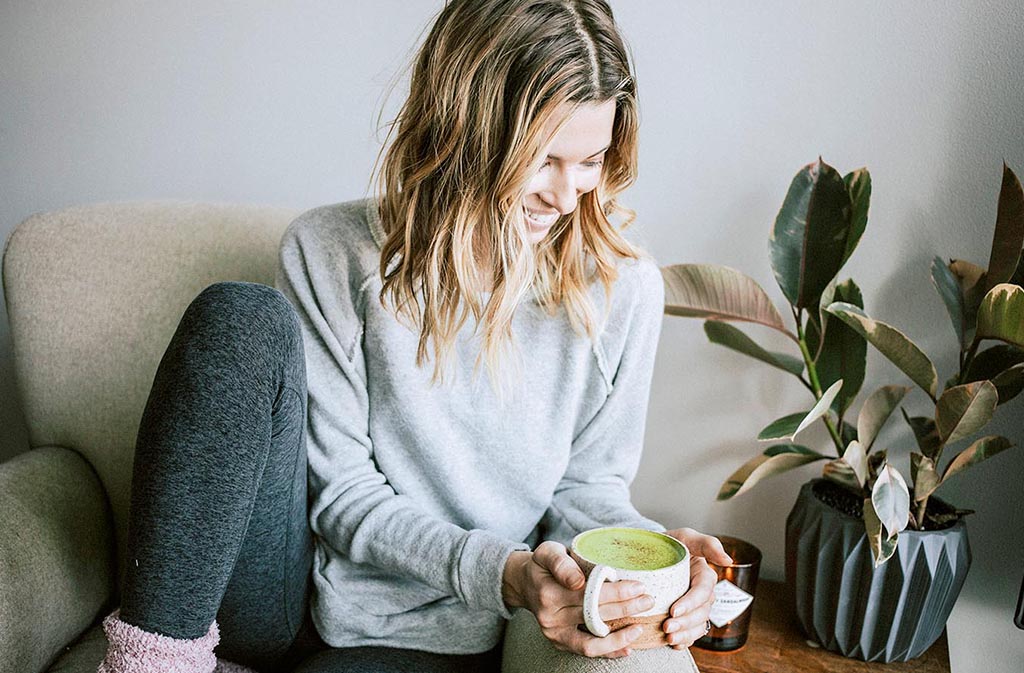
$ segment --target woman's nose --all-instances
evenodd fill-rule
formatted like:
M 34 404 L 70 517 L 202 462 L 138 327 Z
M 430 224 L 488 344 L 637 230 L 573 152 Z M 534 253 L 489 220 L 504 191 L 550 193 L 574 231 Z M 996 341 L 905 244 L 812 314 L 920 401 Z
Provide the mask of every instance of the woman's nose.
M 549 192 L 549 204 L 554 207 L 563 215 L 567 215 L 573 212 L 577 205 L 579 196 L 576 187 L 574 178 L 570 171 L 553 171 Z

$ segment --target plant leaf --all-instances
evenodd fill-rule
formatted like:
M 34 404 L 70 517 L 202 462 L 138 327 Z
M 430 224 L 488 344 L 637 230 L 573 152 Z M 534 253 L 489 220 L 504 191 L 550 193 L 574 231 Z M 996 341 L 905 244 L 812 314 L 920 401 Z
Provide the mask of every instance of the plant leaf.
M 839 430 L 841 439 L 843 444 L 848 446 L 850 442 L 854 441 L 858 439 L 857 429 L 849 423 L 844 420 L 841 427 Z
M 935 422 L 932 418 L 924 417 L 910 417 L 907 413 L 905 409 L 901 409 L 904 418 L 913 431 L 919 447 L 924 455 L 933 460 L 937 458 L 943 444 L 936 426 Z
M 825 465 L 823 473 L 825 477 L 837 482 L 849 489 L 858 493 L 862 492 L 868 476 L 868 463 L 866 451 L 859 442 L 853 441 L 848 445 L 841 458 L 831 461 Z
M 943 475 L 941 483 L 964 470 L 1013 446 L 1012 442 L 1004 437 L 996 435 L 979 438 L 967 448 L 958 454 L 948 465 Z
M 866 533 L 870 544 L 876 568 L 885 563 L 893 554 L 897 548 L 898 536 L 891 537 L 887 534 L 879 517 L 875 511 L 870 497 L 864 499 L 863 512 Z
M 761 347 L 742 331 L 730 324 L 716 320 L 709 320 L 704 323 L 704 331 L 711 342 L 731 349 L 798 376 L 803 372 L 804 364 L 802 359 L 787 354 L 768 351 Z
M 881 450 L 868 454 L 868 476 L 866 486 L 872 489 L 880 470 L 887 464 L 887 450 Z
M 784 439 L 791 439 L 795 434 L 801 422 L 810 412 L 804 411 L 785 416 L 774 421 L 761 430 L 757 438 L 760 441 L 776 441 Z
M 778 445 L 765 450 L 763 454 L 752 459 L 743 465 L 724 482 L 717 496 L 717 500 L 727 500 L 748 490 L 761 480 L 769 476 L 781 473 L 802 465 L 819 460 L 828 458 L 801 445 Z
M 811 410 L 800 423 L 794 432 L 794 436 L 805 429 L 815 421 L 828 413 L 830 406 L 842 387 L 843 381 L 839 380 L 832 384 L 823 394 Z
M 871 181 L 869 171 L 865 168 L 860 168 L 843 177 L 851 202 L 851 211 L 850 226 L 843 257 L 843 264 L 851 256 L 855 249 L 866 228 L 871 192 Z
M 891 538 L 906 528 L 908 524 L 910 513 L 909 500 L 909 490 L 902 476 L 895 468 L 887 464 L 879 472 L 871 494 L 871 499 L 875 512 Z
M 888 385 L 874 391 L 863 404 L 857 420 L 857 437 L 864 447 L 866 451 L 870 451 L 877 434 L 910 389 L 906 386 Z
M 934 461 L 927 457 L 916 452 L 911 452 L 911 480 L 913 484 L 914 498 L 915 502 L 919 502 L 929 497 L 941 483 L 939 476 L 936 471 Z
M 999 397 L 998 404 L 1002 404 L 1012 399 L 1024 391 L 1024 363 L 1010 368 L 1001 373 L 992 380 L 992 384 L 996 386 Z
M 934 399 L 937 391 L 938 375 L 932 362 L 913 342 L 897 329 L 883 322 L 874 320 L 868 316 L 858 307 L 849 303 L 836 302 L 828 307 L 828 311 L 842 320 L 863 336 L 887 358 L 907 375 Z
M 997 388 L 1000 405 L 1017 396 L 1024 387 L 1024 350 L 1007 344 L 999 344 L 978 353 L 971 363 L 965 382 L 971 382 L 985 380 L 991 380 Z
M 665 285 L 665 312 L 671 315 L 705 318 L 715 320 L 744 321 L 762 324 L 782 332 L 795 341 L 796 337 L 786 329 L 780 313 L 757 282 L 738 271 L 724 266 L 691 264 L 670 265 L 661 269 Z
M 965 323 L 965 312 L 964 301 L 960 284 L 957 278 L 940 257 L 936 256 L 931 264 L 931 276 L 933 284 L 945 305 L 962 350 L 966 345 L 965 334 L 969 328 Z
M 989 381 L 981 381 L 953 387 L 945 391 L 939 399 L 936 406 L 936 425 L 943 444 L 950 444 L 971 435 L 988 423 L 991 419 L 998 401 L 998 394 L 994 385 Z
M 805 166 L 793 179 L 772 229 L 769 242 L 770 261 L 776 278 L 788 301 L 798 308 L 816 307 L 821 293 L 841 268 L 850 230 L 851 204 L 847 188 L 838 172 L 820 159 L 816 162 Z
M 1020 182 L 1004 161 L 1002 182 L 997 211 L 997 218 L 988 267 L 986 275 L 986 288 L 990 289 L 999 284 L 1008 282 L 1014 274 L 1020 261 L 1022 245 L 1024 245 L 1024 191 Z
M 842 379 L 844 384 L 832 405 L 838 415 L 845 412 L 859 392 L 864 380 L 867 354 L 867 343 L 862 335 L 839 320 L 830 320 L 825 328 L 823 344 L 816 362 L 816 368 L 821 388 L 830 387 L 835 381 Z M 831 289 L 836 301 L 845 302 L 863 309 L 863 299 L 860 290 L 851 278 Z M 812 322 L 808 322 L 807 339 L 809 343 L 817 343 L 819 339 L 816 332 L 816 328 Z
M 1024 347 L 1024 288 L 1006 283 L 997 285 L 985 295 L 978 312 L 978 326 L 977 337 L 998 339 L 1019 347 Z
M 953 259 L 947 266 L 957 279 L 963 300 L 964 314 L 963 318 L 964 332 L 963 343 L 970 343 L 974 338 L 975 329 L 977 324 L 977 313 L 985 293 L 985 269 L 966 261 Z

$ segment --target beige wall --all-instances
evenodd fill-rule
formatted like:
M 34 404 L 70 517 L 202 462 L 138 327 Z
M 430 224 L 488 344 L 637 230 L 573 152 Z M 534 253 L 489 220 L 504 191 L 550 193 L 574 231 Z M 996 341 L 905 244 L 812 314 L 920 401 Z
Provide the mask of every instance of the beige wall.
M 866 2 L 711 3 L 670 0 L 618 0 L 614 4 L 634 51 L 641 89 L 643 116 L 640 180 L 627 200 L 641 215 L 635 231 L 663 264 L 688 261 L 724 263 L 753 275 L 780 301 L 766 258 L 766 236 L 793 172 L 819 155 L 843 172 L 867 164 L 874 178 L 874 193 L 868 232 L 846 270 L 862 286 L 870 313 L 902 326 L 937 362 L 945 378 L 954 362 L 952 332 L 927 276 L 933 255 L 961 257 L 985 264 L 1003 159 L 1024 176 L 1023 8 L 1017 0 L 912 3 Z M 31 212 L 91 201 L 161 197 L 266 203 L 300 208 L 362 196 L 377 146 L 374 118 L 387 85 L 439 1 L 387 0 L 372 2 L 109 2 L 99 3 L 0 3 L 0 238 Z M 764 548 L 766 576 L 782 577 L 782 526 L 798 486 L 815 468 L 778 478 L 728 504 L 713 502 L 720 481 L 756 450 L 754 435 L 768 420 L 807 406 L 806 400 L 785 376 L 706 343 L 698 322 L 666 317 L 652 393 L 647 450 L 634 490 L 639 508 L 667 523 L 738 534 Z M 1024 510 L 1018 485 L 1024 470 L 1024 450 L 1016 449 L 972 470 L 940 492 L 956 504 L 979 511 L 969 521 L 976 562 L 949 626 L 952 657 L 957 672 L 1017 672 L 1024 657 L 1024 635 L 1009 623 L 1024 564 Z M 27 441 L 13 386 L 6 313 L 0 309 L 0 459 L 22 451 Z M 1020 399 L 998 413 L 999 430 L 1024 444 Z M 898 382 L 901 374 L 872 353 L 869 383 Z M 908 434 L 894 424 L 885 440 L 905 456 Z

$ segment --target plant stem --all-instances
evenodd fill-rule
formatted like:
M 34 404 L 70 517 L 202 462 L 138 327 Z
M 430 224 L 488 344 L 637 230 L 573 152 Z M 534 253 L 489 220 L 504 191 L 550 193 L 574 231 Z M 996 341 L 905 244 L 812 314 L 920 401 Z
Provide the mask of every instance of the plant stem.
M 808 348 L 800 314 L 794 310 L 794 317 L 797 329 L 799 346 L 806 365 L 813 393 L 817 401 L 822 398 L 822 391 L 815 364 L 811 356 Z M 841 457 L 844 450 L 843 441 L 827 410 L 822 417 L 837 450 L 837 457 Z
M 965 357 L 961 363 L 961 369 L 958 376 L 957 381 L 958 384 L 963 384 L 966 377 L 972 364 L 981 342 L 975 337 Z
M 925 514 L 928 498 L 922 500 L 915 503 L 915 511 L 913 517 L 915 526 L 917 530 L 924 530 L 924 522 Z

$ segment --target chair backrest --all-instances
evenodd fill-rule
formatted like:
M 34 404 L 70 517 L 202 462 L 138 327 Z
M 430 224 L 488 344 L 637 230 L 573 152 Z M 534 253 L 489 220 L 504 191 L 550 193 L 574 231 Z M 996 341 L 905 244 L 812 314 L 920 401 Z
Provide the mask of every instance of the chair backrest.
M 93 465 L 108 493 L 116 525 L 119 563 L 123 563 L 133 453 L 138 426 L 158 364 L 186 306 L 206 285 L 223 280 L 240 280 L 273 285 L 280 237 L 298 211 L 268 207 L 159 201 L 86 205 L 33 215 L 20 224 L 9 239 L 4 254 L 5 298 L 10 321 L 16 377 L 32 448 L 55 445 L 77 450 Z

